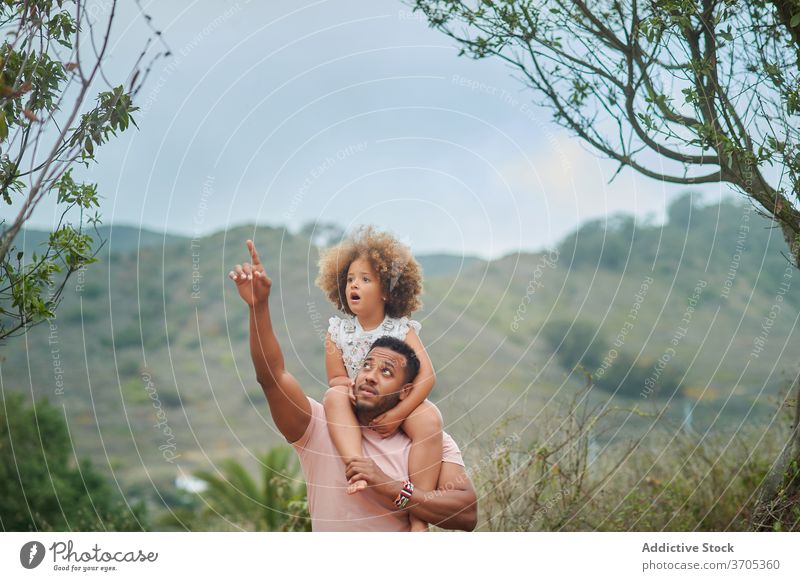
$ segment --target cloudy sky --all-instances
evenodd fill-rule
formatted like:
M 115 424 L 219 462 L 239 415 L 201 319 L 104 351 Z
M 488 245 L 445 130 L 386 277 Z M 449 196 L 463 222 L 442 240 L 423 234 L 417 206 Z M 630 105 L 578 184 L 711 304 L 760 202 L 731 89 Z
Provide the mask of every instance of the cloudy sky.
M 535 250 L 550 246 L 583 221 L 624 211 L 660 222 L 669 201 L 684 190 L 623 171 L 611 185 L 607 183 L 617 166 L 598 157 L 551 121 L 549 112 L 533 106 L 534 98 L 507 66 L 496 60 L 475 61 L 459 56 L 453 41 L 432 29 L 399 0 L 246 1 L 242 0 L 141 2 L 173 52 L 172 59 L 160 60 L 139 96 L 138 131 L 132 129 L 102 148 L 87 178 L 98 182 L 103 199 L 101 209 L 105 224 L 127 224 L 195 236 L 251 222 L 297 227 L 312 220 L 333 221 L 349 228 L 368 222 L 393 231 L 417 252 L 442 251 L 496 257 L 519 249 Z M 117 19 L 106 73 L 112 82 L 124 82 L 149 31 L 133 0 L 125 0 Z M 55 208 L 43 204 L 29 225 L 51 227 Z M 707 204 L 730 194 L 716 185 L 701 191 Z

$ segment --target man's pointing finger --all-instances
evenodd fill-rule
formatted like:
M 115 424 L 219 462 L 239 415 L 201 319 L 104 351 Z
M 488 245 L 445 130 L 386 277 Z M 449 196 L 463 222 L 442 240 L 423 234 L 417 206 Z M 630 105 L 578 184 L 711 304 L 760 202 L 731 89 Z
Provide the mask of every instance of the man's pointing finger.
M 251 240 L 247 240 L 247 244 L 251 257 L 252 263 L 255 265 L 260 265 L 261 263 L 253 241 Z

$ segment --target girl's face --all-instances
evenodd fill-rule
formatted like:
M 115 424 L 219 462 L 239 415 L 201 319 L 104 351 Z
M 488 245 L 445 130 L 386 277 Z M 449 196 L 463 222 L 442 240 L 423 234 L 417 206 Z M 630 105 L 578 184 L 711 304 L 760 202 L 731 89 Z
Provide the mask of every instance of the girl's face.
M 346 291 L 347 304 L 352 312 L 356 315 L 369 315 L 384 305 L 383 296 L 380 281 L 368 260 L 360 257 L 353 261 L 348 269 Z

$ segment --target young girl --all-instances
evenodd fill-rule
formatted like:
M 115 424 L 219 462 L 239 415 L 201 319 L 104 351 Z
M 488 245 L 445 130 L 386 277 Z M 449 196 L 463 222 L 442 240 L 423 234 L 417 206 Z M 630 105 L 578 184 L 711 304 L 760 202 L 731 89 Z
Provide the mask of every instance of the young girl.
M 437 407 L 426 400 L 435 382 L 434 371 L 430 360 L 419 338 L 420 324 L 407 317 L 420 307 L 421 275 L 419 266 L 409 250 L 389 234 L 377 232 L 371 227 L 364 227 L 352 237 L 321 253 L 319 275 L 316 282 L 336 307 L 349 317 L 331 317 L 326 342 L 326 368 L 330 388 L 323 399 L 330 435 L 340 455 L 344 458 L 363 456 L 360 428 L 351 404 L 351 392 L 355 378 L 372 343 L 381 336 L 390 335 L 407 342 L 415 351 L 420 362 L 420 369 L 410 394 L 393 408 L 373 421 L 369 426 L 385 438 L 401 428 L 412 441 L 409 459 L 409 477 L 414 484 L 425 490 L 436 490 L 442 458 L 442 419 Z M 349 486 L 347 492 L 351 494 L 367 486 L 365 481 L 357 481 Z M 412 517 L 412 531 L 427 530 L 427 524 Z

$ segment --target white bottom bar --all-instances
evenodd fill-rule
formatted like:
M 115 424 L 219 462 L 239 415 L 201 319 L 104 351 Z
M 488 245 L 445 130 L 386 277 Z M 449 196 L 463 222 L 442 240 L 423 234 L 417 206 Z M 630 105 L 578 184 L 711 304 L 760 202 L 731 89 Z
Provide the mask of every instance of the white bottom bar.
M 425 579 L 436 573 L 466 579 L 486 578 L 497 581 L 507 578 L 537 579 L 579 575 L 618 579 L 800 579 L 800 533 L 446 533 L 406 534 L 344 533 L 340 534 L 232 533 L 4 533 L 0 535 L 0 571 L 2 579 L 57 579 L 98 578 L 120 580 L 163 579 L 170 575 L 195 575 L 197 579 L 231 579 L 236 575 L 262 575 L 269 579 L 306 579 L 314 576 L 325 581 L 363 579 L 394 580 Z M 21 562 L 40 562 L 35 568 L 27 569 Z

